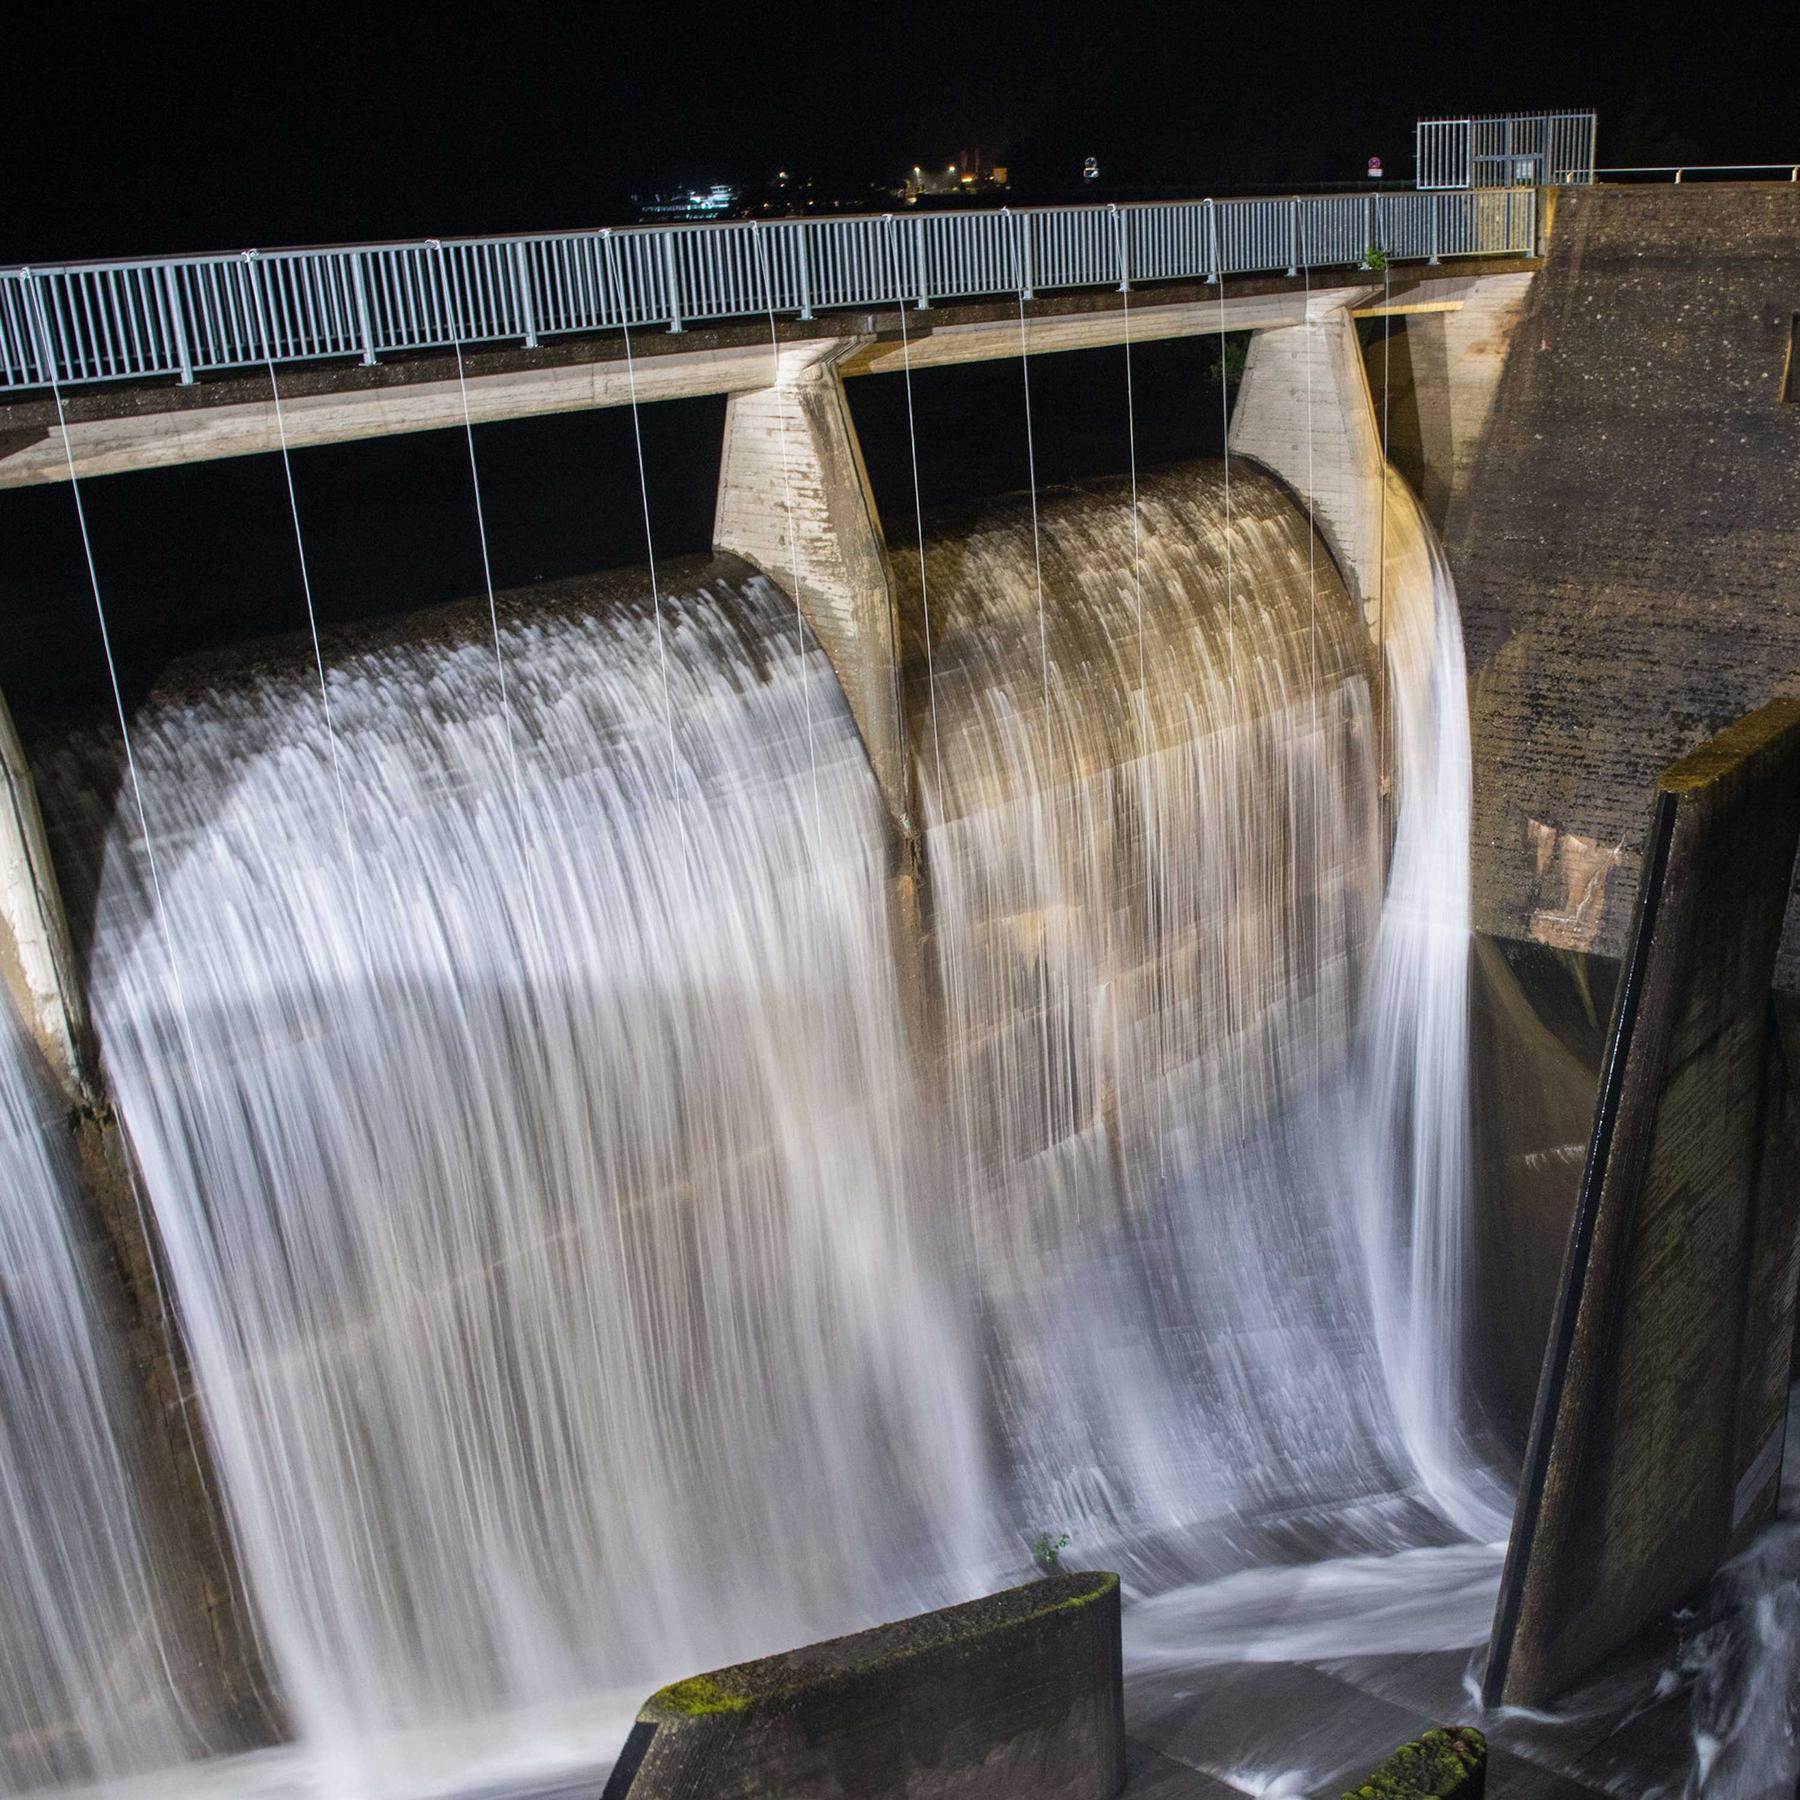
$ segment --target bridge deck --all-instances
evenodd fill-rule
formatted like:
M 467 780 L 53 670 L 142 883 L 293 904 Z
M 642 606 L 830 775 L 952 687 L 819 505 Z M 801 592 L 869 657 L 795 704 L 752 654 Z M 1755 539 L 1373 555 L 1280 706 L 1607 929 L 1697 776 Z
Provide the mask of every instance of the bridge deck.
M 767 319 L 686 330 L 634 332 L 629 343 L 616 331 L 464 352 L 470 416 L 478 422 L 629 403 L 703 395 L 754 391 L 772 379 L 771 329 Z M 1451 282 L 1535 269 L 1535 258 L 1490 258 L 1452 270 L 1417 266 L 1392 273 L 1385 294 L 1371 295 L 1372 274 L 1347 268 L 1300 277 L 1238 277 L 1145 285 L 1127 297 L 1112 289 L 1060 293 L 1024 303 L 1030 351 L 1039 354 L 1172 337 L 1276 326 L 1301 322 L 1309 295 L 1349 304 L 1374 298 L 1398 312 L 1419 304 L 1456 305 L 1418 297 Z M 65 393 L 63 401 L 77 472 L 84 476 L 274 450 L 279 442 L 268 371 L 260 367 L 181 384 L 170 378 L 122 382 Z M 285 432 L 291 447 L 460 425 L 463 397 L 455 354 L 427 349 L 369 365 L 350 360 L 289 366 L 278 373 Z M 781 346 L 841 341 L 840 372 L 849 376 L 931 367 L 1018 354 L 1020 303 L 1009 297 L 905 311 L 892 307 L 825 312 L 810 320 L 778 319 L 773 330 Z M 68 478 L 54 396 L 42 392 L 0 404 L 0 489 Z

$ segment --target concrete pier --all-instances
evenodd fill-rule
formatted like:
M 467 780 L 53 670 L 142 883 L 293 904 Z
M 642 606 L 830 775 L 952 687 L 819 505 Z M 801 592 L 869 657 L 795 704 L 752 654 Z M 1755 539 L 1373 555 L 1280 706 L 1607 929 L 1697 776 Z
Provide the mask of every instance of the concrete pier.
M 1800 1203 L 1791 1153 L 1770 1154 L 1770 1109 L 1785 1104 L 1769 987 L 1800 840 L 1800 701 L 1774 701 L 1663 772 L 1645 847 L 1634 937 L 1620 979 L 1585 1172 L 1569 1240 L 1484 1683 L 1489 1703 L 1534 1705 L 1552 1697 L 1698 1587 L 1773 1511 L 1782 1461 L 1800 1255 Z
M 898 688 L 899 638 L 885 544 L 837 366 L 861 341 L 845 339 L 764 352 L 764 386 L 733 394 L 728 403 L 714 532 L 714 549 L 743 557 L 793 596 L 839 677 L 892 819 L 902 832 L 911 833 L 913 814 Z

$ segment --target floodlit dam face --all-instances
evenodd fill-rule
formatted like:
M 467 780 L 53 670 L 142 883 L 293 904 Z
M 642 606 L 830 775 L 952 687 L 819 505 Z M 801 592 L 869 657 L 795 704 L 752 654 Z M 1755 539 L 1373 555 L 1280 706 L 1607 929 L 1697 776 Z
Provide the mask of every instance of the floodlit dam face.
M 1023 1575 L 1040 1529 L 1151 1597 L 1225 1581 L 1239 1598 L 1319 1553 L 1443 1552 L 1447 1588 L 1415 1561 L 1399 1582 L 1436 1595 L 1435 1643 L 1484 1633 L 1504 1514 L 1465 1436 L 1454 1381 L 1466 1164 L 1467 737 L 1454 594 L 1400 487 L 1387 673 L 1307 513 L 1271 478 L 1237 459 L 998 505 L 894 549 L 918 844 L 899 844 L 833 672 L 775 583 L 729 557 L 610 577 L 423 619 L 326 649 L 323 691 L 309 651 L 170 679 L 131 721 L 143 830 L 115 731 L 76 731 L 40 747 L 36 772 L 75 916 L 87 919 L 95 1028 L 159 1241 L 270 1689 L 327 1792 L 401 1792 L 610 1755 L 642 1693 L 664 1680 L 980 1592 Z M 134 1564 L 132 1475 L 117 1457 L 87 1481 L 118 1525 L 58 1545 L 81 1570 L 53 1607 L 26 1584 L 49 1552 L 27 1531 L 0 1550 L 9 1604 L 32 1615 L 3 1728 L 21 1742 L 69 1730 L 86 1757 L 4 1767 L 14 1788 L 87 1774 L 113 1728 L 78 1711 L 59 1663 L 153 1640 L 116 1617 Z M 136 1767 L 199 1755 L 170 1679 Z M 104 1335 L 66 1299 L 55 1336 L 70 1357 L 104 1359 Z M 54 1237 L 59 1190 L 37 1177 L 17 1189 L 24 1218 Z M 74 1593 L 81 1641 L 39 1642 Z M 14 1488 L 30 1460 L 17 1433 L 0 1437 Z

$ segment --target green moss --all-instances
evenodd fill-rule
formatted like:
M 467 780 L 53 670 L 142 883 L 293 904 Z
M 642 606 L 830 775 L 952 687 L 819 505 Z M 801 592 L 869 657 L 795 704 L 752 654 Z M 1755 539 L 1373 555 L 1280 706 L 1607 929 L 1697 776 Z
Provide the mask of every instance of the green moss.
M 1420 1739 L 1399 1749 L 1352 1791 L 1343 1800 L 1474 1800 L 1484 1785 L 1487 1750 L 1484 1734 L 1470 1727 L 1428 1730 Z
M 659 1713 L 689 1718 L 741 1712 L 772 1702 L 790 1700 L 802 1693 L 847 1680 L 858 1680 L 897 1670 L 919 1657 L 998 1636 L 1037 1620 L 1080 1609 L 1117 1592 L 1120 1578 L 1113 1572 L 1094 1571 L 1051 1578 L 1081 1584 L 1079 1590 L 1009 1618 L 995 1619 L 978 1612 L 981 1602 L 971 1604 L 972 1620 L 965 1628 L 939 1631 L 898 1645 L 859 1664 L 827 1672 L 783 1671 L 790 1679 L 769 1679 L 787 1659 L 778 1657 L 684 1679 L 654 1693 L 639 1714 L 640 1719 Z M 1040 1584 L 1028 1583 L 1014 1594 L 1033 1591 Z M 874 1637 L 892 1628 L 883 1627 L 859 1636 Z M 733 1687 L 726 1687 L 719 1675 L 733 1677 Z M 944 1614 L 926 1614 L 923 1620 L 941 1620 Z M 944 1613 L 958 1614 L 963 1608 L 947 1608 Z
M 710 1675 L 697 1675 L 667 1686 L 652 1697 L 652 1704 L 660 1703 L 672 1711 L 691 1716 L 747 1711 L 751 1703 L 747 1697 L 730 1693 Z

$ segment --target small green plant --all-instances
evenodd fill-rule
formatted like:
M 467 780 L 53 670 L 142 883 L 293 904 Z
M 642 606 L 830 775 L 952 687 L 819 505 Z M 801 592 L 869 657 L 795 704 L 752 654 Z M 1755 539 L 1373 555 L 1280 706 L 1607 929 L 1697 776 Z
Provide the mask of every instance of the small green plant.
M 1373 271 L 1382 271 L 1388 267 L 1388 259 L 1383 249 L 1377 245 L 1371 244 L 1365 249 L 1359 266 L 1363 269 Z
M 1048 1531 L 1040 1531 L 1034 1540 L 1031 1549 L 1034 1561 L 1047 1573 L 1054 1573 L 1058 1566 L 1060 1553 L 1070 1542 L 1068 1533 L 1064 1532 L 1054 1539 Z

